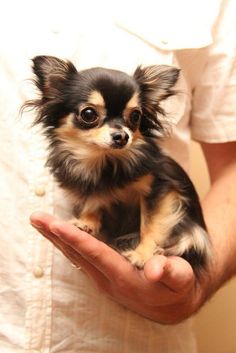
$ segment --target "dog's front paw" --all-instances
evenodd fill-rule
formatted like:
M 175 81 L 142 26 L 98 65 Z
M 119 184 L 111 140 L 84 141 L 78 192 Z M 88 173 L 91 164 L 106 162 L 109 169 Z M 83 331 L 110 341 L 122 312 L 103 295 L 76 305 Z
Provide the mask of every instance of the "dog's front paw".
M 142 269 L 143 268 L 145 263 L 155 254 L 163 254 L 164 252 L 165 251 L 161 248 L 156 246 L 155 249 L 151 246 L 149 247 L 145 247 L 141 245 L 139 245 L 136 249 L 132 250 L 129 250 L 122 252 L 122 255 L 128 260 L 135 266 L 140 269 Z
M 136 251 L 137 250 L 130 250 L 122 252 L 122 255 L 133 265 L 140 269 L 142 269 L 143 268 L 145 263 L 147 260 L 144 255 L 144 254 L 141 253 Z
M 70 219 L 70 224 L 71 223 L 81 230 L 90 234 L 94 236 L 96 236 L 97 235 L 96 230 L 93 224 L 90 223 L 90 224 L 86 222 L 86 223 L 82 220 L 75 218 L 71 220 Z

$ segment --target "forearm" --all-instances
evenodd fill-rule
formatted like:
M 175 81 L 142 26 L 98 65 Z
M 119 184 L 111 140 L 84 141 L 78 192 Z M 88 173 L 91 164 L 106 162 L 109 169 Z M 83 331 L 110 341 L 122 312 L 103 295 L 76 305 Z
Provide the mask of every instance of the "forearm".
M 207 287 L 207 296 L 209 296 L 215 292 L 223 283 L 236 274 L 236 172 L 235 151 L 230 157 L 226 154 L 224 157 L 224 167 L 217 166 L 217 162 L 210 166 L 210 173 L 212 184 L 211 188 L 207 195 L 203 201 L 203 207 L 205 218 L 210 236 L 211 236 L 213 248 L 213 256 L 211 268 L 211 277 Z M 222 158 L 216 154 L 216 158 Z

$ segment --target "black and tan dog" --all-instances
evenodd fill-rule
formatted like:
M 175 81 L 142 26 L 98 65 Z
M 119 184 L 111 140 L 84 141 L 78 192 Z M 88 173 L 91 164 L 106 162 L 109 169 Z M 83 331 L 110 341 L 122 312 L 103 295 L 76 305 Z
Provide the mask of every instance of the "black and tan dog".
M 197 194 L 188 176 L 176 162 L 164 154 L 158 144 L 159 138 L 165 131 L 164 112 L 159 103 L 177 92 L 173 88 L 178 79 L 179 70 L 169 66 L 160 66 L 138 67 L 132 77 L 120 71 L 101 68 L 94 68 L 78 72 L 73 64 L 51 56 L 38 56 L 33 59 L 33 70 L 36 76 L 35 83 L 41 93 L 40 98 L 25 104 L 37 109 L 36 124 L 41 123 L 49 142 L 49 153 L 47 165 L 62 188 L 66 190 L 73 204 L 75 225 L 117 248 L 133 264 L 140 268 L 155 253 L 180 256 L 189 261 L 197 275 L 207 266 L 210 250 L 209 240 Z

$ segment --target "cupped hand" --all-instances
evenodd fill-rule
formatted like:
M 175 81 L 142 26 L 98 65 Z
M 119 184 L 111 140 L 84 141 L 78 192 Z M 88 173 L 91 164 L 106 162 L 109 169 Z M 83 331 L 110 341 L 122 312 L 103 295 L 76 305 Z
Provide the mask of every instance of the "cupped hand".
M 31 217 L 31 224 L 45 237 L 49 240 L 75 265 L 79 266 L 93 281 L 99 290 L 112 299 L 129 309 L 145 317 L 163 324 L 173 324 L 182 321 L 190 316 L 199 309 L 205 299 L 204 284 L 199 282 L 195 277 L 192 269 L 188 262 L 179 257 L 167 257 L 160 255 L 153 256 L 145 265 L 143 270 L 139 270 L 132 265 L 122 256 L 112 248 L 88 234 L 80 230 L 70 223 L 62 221 L 48 214 L 36 212 Z

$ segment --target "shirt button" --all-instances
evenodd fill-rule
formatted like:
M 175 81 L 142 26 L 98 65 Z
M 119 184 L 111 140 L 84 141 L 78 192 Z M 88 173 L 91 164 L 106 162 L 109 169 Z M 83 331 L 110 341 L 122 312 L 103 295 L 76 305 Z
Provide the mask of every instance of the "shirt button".
M 33 273 L 36 278 L 40 278 L 43 277 L 44 273 L 44 271 L 41 266 L 36 266 L 33 271 Z
M 35 187 L 35 192 L 36 196 L 37 196 L 41 197 L 45 195 L 46 191 L 45 192 L 45 187 L 41 185 L 39 185 Z

